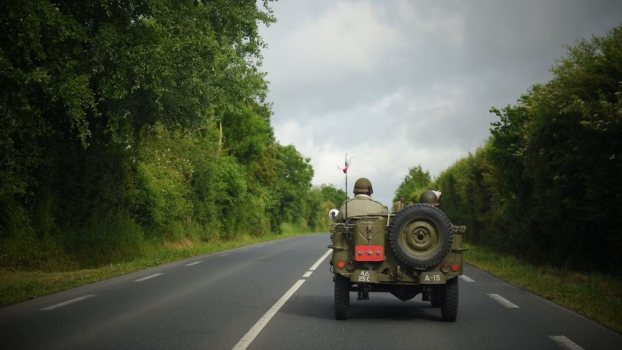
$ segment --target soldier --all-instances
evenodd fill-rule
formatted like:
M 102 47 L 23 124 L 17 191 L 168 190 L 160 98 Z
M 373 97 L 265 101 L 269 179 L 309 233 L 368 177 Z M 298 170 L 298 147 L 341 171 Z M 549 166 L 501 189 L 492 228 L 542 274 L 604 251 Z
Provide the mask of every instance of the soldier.
M 393 205 L 392 211 L 395 212 L 397 212 L 403 209 L 405 205 L 405 200 L 403 196 L 401 196 L 398 201 L 394 202 Z
M 440 206 L 440 202 L 441 192 L 439 191 L 427 190 L 422 193 L 419 199 L 420 203 L 425 203 L 438 207 Z
M 350 217 L 364 215 L 385 214 L 389 213 L 387 207 L 376 201 L 371 198 L 373 191 L 371 182 L 366 178 L 359 178 L 355 183 L 353 191 L 355 195 L 354 198 L 347 201 L 347 217 Z M 336 221 L 343 221 L 346 214 L 346 202 L 340 208 Z

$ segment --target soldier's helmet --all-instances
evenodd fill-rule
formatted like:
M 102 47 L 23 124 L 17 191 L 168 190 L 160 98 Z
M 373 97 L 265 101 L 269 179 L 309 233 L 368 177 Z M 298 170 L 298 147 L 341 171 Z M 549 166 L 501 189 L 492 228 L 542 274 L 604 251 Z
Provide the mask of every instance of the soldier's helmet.
M 370 195 L 374 192 L 373 191 L 372 185 L 369 179 L 365 178 L 360 178 L 355 182 L 354 189 L 354 194 L 363 194 Z
M 437 207 L 440 205 L 440 192 L 428 190 L 421 194 L 420 199 L 419 198 L 420 203 L 425 203 L 430 204 Z

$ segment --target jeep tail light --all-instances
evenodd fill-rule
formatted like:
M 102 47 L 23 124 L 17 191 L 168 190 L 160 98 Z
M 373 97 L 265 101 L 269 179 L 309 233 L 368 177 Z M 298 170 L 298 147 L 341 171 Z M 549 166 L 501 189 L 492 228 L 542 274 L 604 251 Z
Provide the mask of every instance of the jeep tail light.
M 460 270 L 460 266 L 457 264 L 453 264 L 452 263 L 451 268 L 453 272 L 458 272 Z
M 340 269 L 344 269 L 346 265 L 345 261 L 340 260 L 340 261 L 337 262 L 336 267 Z

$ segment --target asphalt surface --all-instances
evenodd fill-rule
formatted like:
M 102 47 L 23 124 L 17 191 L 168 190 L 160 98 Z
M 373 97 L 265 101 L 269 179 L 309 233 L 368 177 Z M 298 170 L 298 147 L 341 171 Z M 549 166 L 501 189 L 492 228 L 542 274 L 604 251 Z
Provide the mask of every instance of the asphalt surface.
M 351 294 L 350 320 L 336 321 L 333 317 L 333 285 L 327 257 L 328 234 L 311 236 L 282 240 L 186 260 L 153 268 L 0 309 L 0 348 L 5 349 L 231 349 L 235 347 L 242 349 L 576 349 L 622 349 L 622 336 L 553 303 L 468 266 L 460 282 L 460 303 L 457 323 L 448 323 L 441 321 L 439 309 L 432 308 L 419 297 L 403 303 L 388 293 L 371 293 L 369 301 L 357 301 L 355 293 Z

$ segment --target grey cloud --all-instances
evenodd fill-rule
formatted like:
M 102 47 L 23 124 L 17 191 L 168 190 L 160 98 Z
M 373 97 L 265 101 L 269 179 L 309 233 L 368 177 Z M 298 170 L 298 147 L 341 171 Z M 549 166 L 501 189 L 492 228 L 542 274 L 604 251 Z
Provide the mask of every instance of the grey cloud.
M 548 69 L 567 52 L 563 45 L 574 45 L 578 39 L 604 34 L 615 26 L 622 25 L 622 2 L 598 0 L 448 1 L 326 1 L 282 1 L 272 4 L 279 22 L 262 32 L 269 46 L 264 53 L 264 66 L 270 85 L 269 99 L 274 102 L 273 126 L 278 139 L 285 143 L 292 143 L 311 160 L 316 168 L 315 183 L 340 183 L 341 179 L 332 171 L 344 152 L 350 152 L 361 161 L 359 170 L 368 172 L 360 175 L 376 178 L 377 195 L 388 200 L 410 167 L 419 164 L 436 174 L 484 143 L 493 117 L 488 111 L 491 106 L 500 107 L 513 103 L 534 84 L 546 82 L 552 76 Z M 337 23 L 341 18 L 348 26 Z

